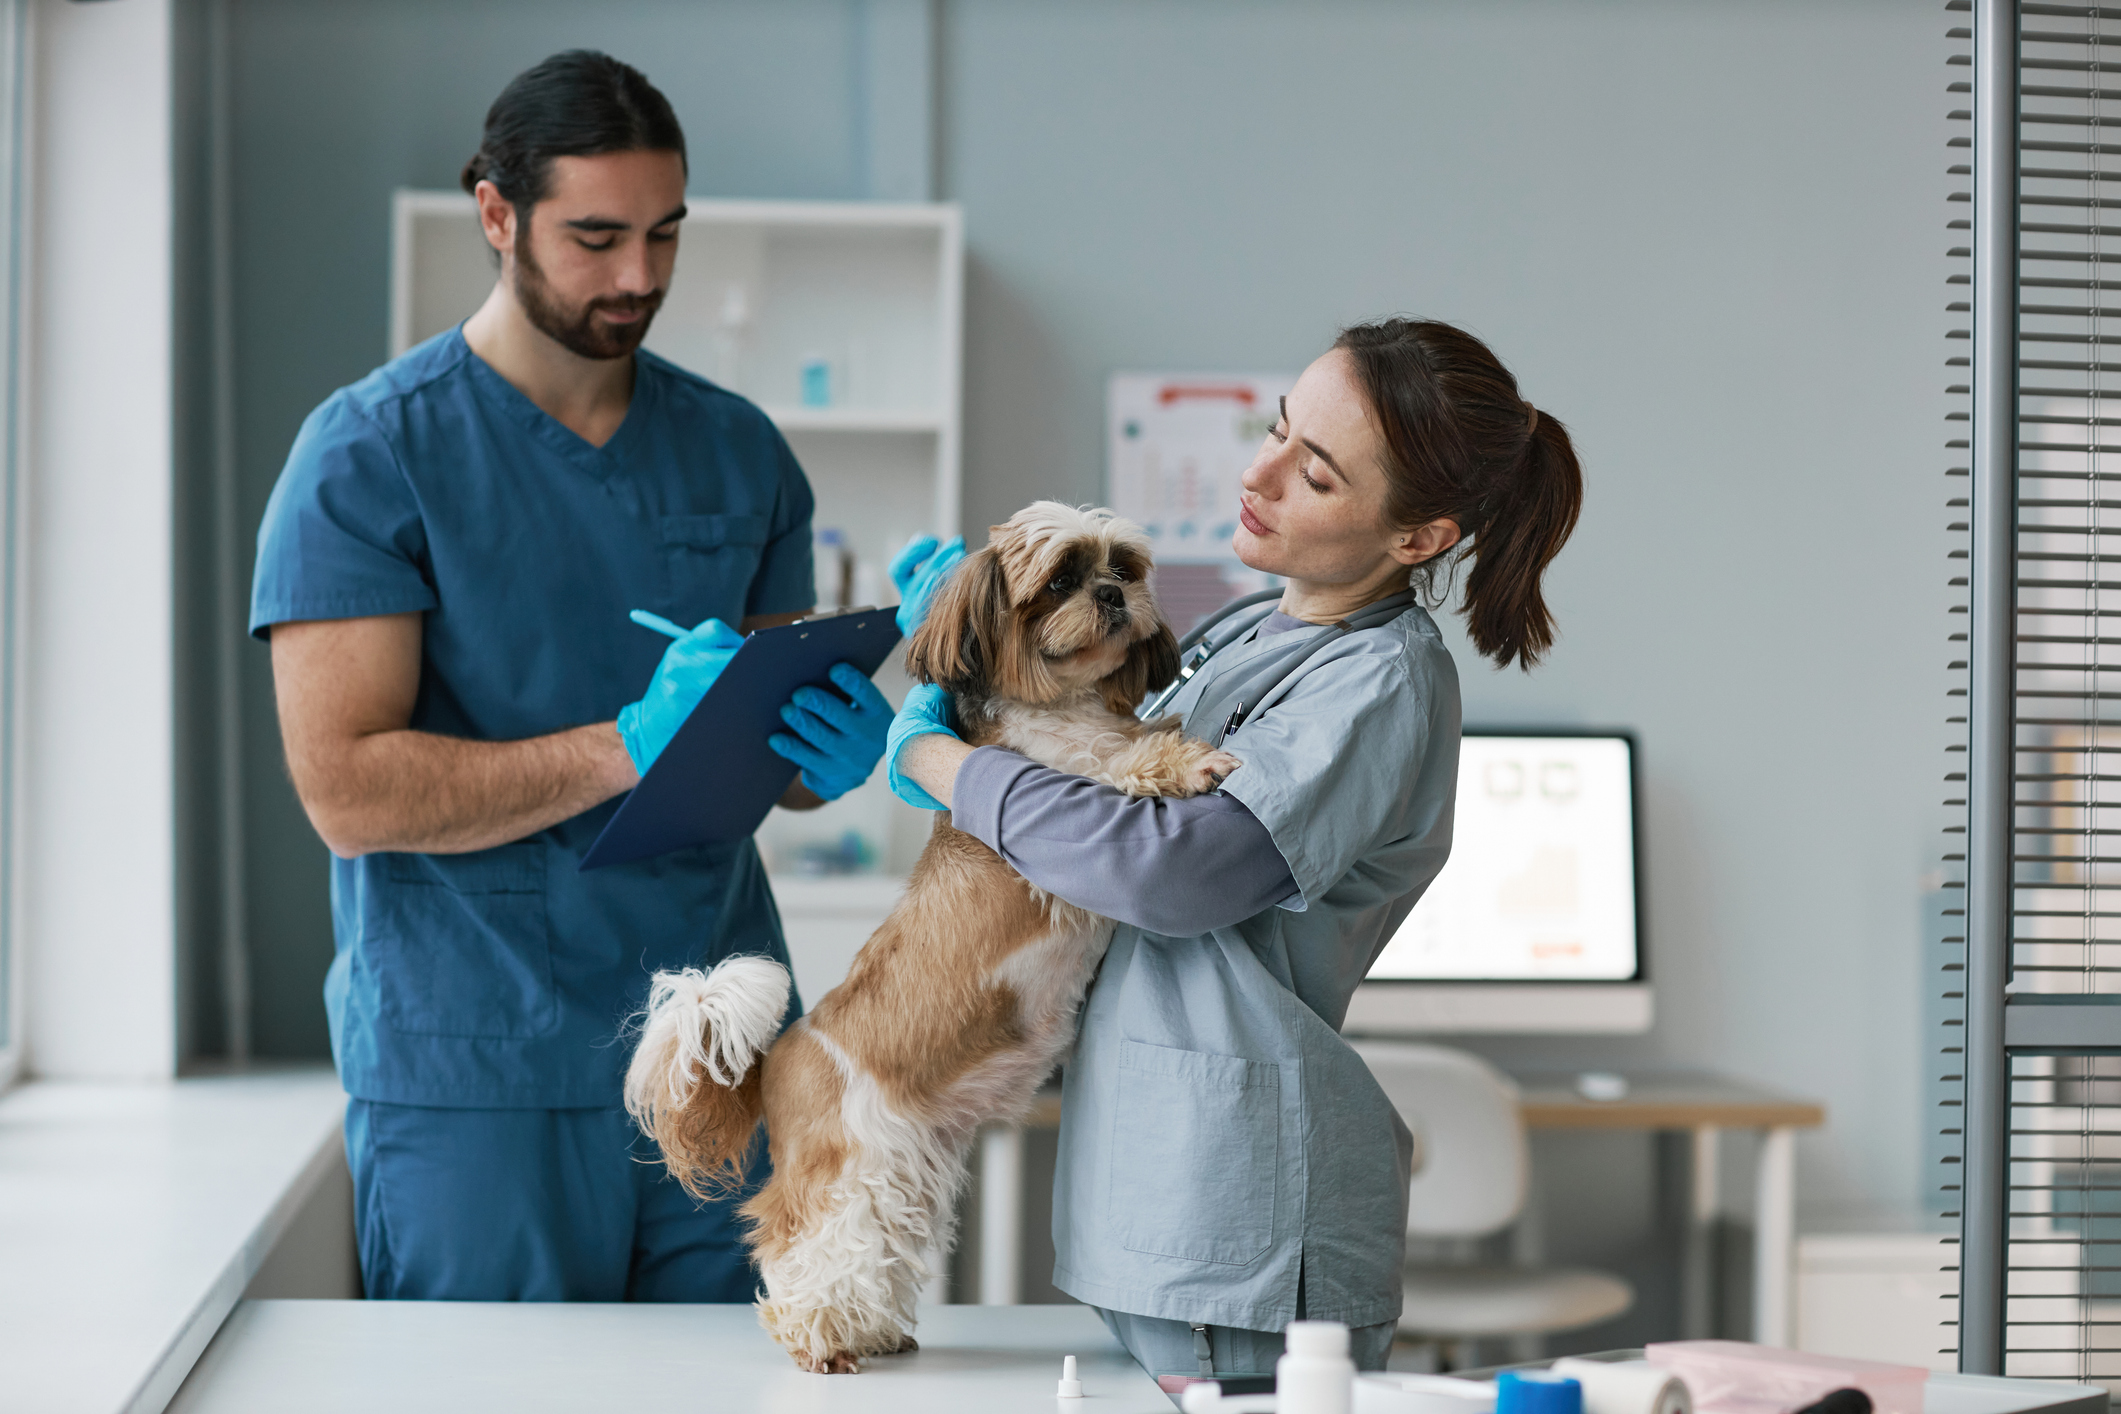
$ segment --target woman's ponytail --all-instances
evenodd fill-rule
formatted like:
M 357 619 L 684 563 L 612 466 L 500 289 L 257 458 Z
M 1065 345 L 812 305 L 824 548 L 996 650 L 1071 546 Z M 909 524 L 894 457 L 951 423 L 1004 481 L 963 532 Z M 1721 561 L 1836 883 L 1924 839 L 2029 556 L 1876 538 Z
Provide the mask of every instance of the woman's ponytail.
M 1515 660 L 1529 670 L 1553 644 L 1555 624 L 1540 587 L 1544 571 L 1572 533 L 1581 505 L 1581 474 L 1566 428 L 1553 417 L 1538 413 L 1516 472 L 1497 479 L 1486 519 L 1473 536 L 1468 553 L 1474 562 L 1465 580 L 1463 610 L 1469 635 L 1480 652 L 1503 667 Z
M 1582 497 L 1581 470 L 1565 426 L 1520 397 L 1515 379 L 1480 340 L 1448 324 L 1394 318 L 1344 329 L 1334 346 L 1350 355 L 1385 438 L 1389 481 L 1386 514 L 1391 525 L 1412 527 L 1448 517 L 1460 526 L 1461 540 L 1448 562 L 1473 561 L 1464 585 L 1462 611 L 1477 651 L 1502 666 L 1532 667 L 1551 647 L 1556 629 L 1541 589 L 1543 573 L 1575 528 Z M 1416 585 L 1431 585 L 1440 563 L 1436 559 L 1414 568 Z

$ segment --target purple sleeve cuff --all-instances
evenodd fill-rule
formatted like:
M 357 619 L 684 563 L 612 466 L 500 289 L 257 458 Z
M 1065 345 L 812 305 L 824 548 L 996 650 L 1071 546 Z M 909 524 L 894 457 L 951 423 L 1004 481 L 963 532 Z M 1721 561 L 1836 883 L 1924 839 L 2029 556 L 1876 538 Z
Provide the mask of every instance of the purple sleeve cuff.
M 1026 773 L 1043 768 L 1022 755 L 1003 748 L 989 746 L 975 749 L 962 763 L 952 784 L 951 825 L 979 840 L 1000 855 L 1003 851 L 1001 840 L 1002 808 L 1011 786 Z
M 952 825 L 986 844 L 1033 884 L 1078 906 L 1164 936 L 1191 937 L 1239 922 L 1298 894 L 1292 873 L 1265 826 L 1234 798 L 1218 794 L 1181 798 L 1136 798 L 1088 778 L 1054 771 L 1005 748 L 982 747 L 964 761 L 953 785 Z

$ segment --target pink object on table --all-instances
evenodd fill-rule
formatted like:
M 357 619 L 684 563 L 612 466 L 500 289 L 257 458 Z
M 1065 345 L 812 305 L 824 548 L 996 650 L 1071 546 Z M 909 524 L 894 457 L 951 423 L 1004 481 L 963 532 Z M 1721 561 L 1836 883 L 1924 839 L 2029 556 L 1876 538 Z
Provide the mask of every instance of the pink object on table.
M 1736 1341 L 1700 1340 L 1647 1345 L 1644 1356 L 1651 1364 L 1669 1369 L 1686 1383 L 1698 1414 L 1783 1414 L 1809 1405 L 1837 1389 L 1857 1389 L 1868 1395 L 1877 1414 L 1921 1414 L 1928 1372 L 1921 1368 L 1803 1353 Z

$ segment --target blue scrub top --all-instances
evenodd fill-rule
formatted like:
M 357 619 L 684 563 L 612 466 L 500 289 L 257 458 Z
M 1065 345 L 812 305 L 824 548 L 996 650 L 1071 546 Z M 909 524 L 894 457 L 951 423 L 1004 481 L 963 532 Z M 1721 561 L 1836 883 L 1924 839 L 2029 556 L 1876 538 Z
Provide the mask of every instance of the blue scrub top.
M 422 672 L 410 725 L 417 731 L 507 741 L 611 719 L 644 690 L 668 640 L 627 622 L 628 609 L 644 608 L 683 623 L 799 611 L 812 605 L 811 489 L 782 436 L 754 405 L 646 352 L 638 353 L 632 402 L 618 433 L 597 449 L 551 418 L 474 354 L 456 329 L 425 342 L 325 401 L 304 423 L 263 516 L 250 623 L 261 639 L 274 623 L 422 612 Z M 615 1105 L 628 1052 L 620 1033 L 656 969 L 710 963 L 736 951 L 787 957 L 777 914 L 753 844 L 706 846 L 582 875 L 576 863 L 616 808 L 613 801 L 518 842 L 466 855 L 382 853 L 331 861 L 336 955 L 324 988 L 340 1078 L 356 1099 L 429 1106 L 546 1108 Z

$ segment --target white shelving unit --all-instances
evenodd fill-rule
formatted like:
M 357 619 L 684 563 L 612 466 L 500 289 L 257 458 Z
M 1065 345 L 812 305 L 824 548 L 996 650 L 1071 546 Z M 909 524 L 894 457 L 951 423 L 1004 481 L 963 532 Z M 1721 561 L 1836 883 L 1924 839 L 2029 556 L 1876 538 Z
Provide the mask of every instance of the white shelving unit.
M 674 277 L 646 347 L 758 403 L 785 434 L 817 493 L 816 528 L 839 530 L 880 599 L 891 594 L 883 567 L 911 534 L 958 534 L 963 243 L 960 211 L 949 205 L 689 199 Z M 461 321 L 479 308 L 497 273 L 470 196 L 456 192 L 401 190 L 394 194 L 390 345 L 393 356 Z M 800 847 L 857 832 L 871 845 L 881 874 L 902 877 L 925 842 L 929 817 L 891 798 L 880 774 L 864 787 L 814 813 L 775 812 L 758 833 L 792 936 L 815 926 L 833 935 L 835 956 L 858 920 L 847 911 L 850 898 L 873 899 L 876 919 L 888 906 L 886 886 L 849 893 L 843 881 L 790 877 Z M 829 367 L 832 397 L 825 406 L 804 405 L 803 367 L 818 358 Z M 877 676 L 887 696 L 900 701 L 907 684 L 895 663 Z

